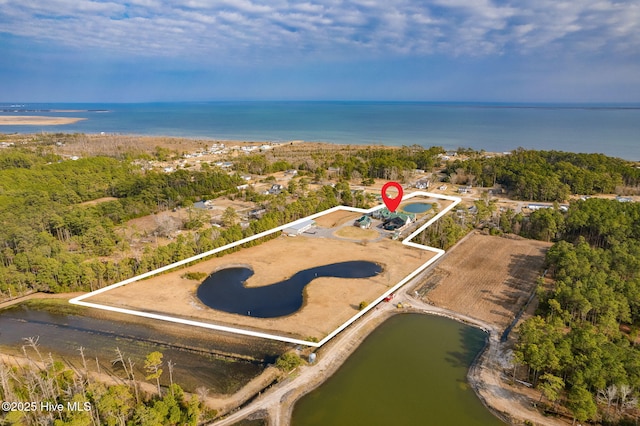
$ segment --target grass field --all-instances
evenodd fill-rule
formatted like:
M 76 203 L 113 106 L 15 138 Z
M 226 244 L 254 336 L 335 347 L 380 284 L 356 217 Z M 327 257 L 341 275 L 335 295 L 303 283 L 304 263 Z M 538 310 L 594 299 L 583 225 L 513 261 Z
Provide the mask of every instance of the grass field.
M 380 234 L 376 230 L 370 229 L 362 229 L 358 227 L 352 226 L 346 226 L 341 228 L 334 233 L 335 235 L 340 237 L 358 240 L 371 240 L 380 237 Z

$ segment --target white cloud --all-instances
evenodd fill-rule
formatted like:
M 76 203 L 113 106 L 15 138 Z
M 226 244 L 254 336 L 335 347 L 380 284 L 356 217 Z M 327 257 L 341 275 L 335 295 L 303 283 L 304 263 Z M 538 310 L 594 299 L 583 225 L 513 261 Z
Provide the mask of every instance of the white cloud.
M 76 47 L 121 54 L 156 56 L 198 54 L 221 61 L 273 56 L 294 58 L 310 54 L 336 57 L 379 57 L 385 55 L 423 55 L 433 53 L 449 55 L 492 55 L 508 53 L 555 52 L 591 53 L 608 52 L 637 56 L 640 51 L 640 5 L 639 1 L 583 0 L 436 0 L 418 2 L 409 0 L 361 0 L 349 2 L 334 0 L 309 0 L 300 3 L 293 0 L 185 0 L 167 3 L 156 0 L 119 0 L 103 1 L 81 0 L 0 0 L 0 32 Z
M 295 10 L 308 13 L 320 13 L 324 11 L 324 6 L 320 4 L 313 4 L 308 2 L 304 2 L 306 3 L 295 4 L 291 7 Z

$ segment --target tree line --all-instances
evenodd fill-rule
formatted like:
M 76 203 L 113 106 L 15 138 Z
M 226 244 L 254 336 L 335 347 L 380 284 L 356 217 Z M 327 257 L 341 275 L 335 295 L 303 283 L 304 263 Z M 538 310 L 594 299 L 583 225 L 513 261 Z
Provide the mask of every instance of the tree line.
M 517 199 L 540 201 L 566 201 L 571 194 L 585 195 L 616 192 L 617 188 L 624 186 L 636 191 L 640 185 L 640 169 L 636 168 L 634 163 L 600 154 L 584 154 L 554 151 L 541 151 L 527 150 L 520 148 L 508 155 L 489 157 L 473 152 L 470 158 L 463 160 L 457 159 L 449 163 L 445 170 L 447 176 L 453 183 L 492 187 L 498 184 L 502 185 Z
M 636 203 L 621 203 L 613 200 L 590 199 L 572 203 L 560 226 L 553 231 L 557 233 L 557 242 L 547 251 L 546 262 L 554 282 L 552 287 L 541 282 L 538 290 L 540 303 L 537 315 L 520 325 L 518 342 L 515 352 L 516 363 L 526 366 L 528 380 L 534 384 L 554 407 L 559 403 L 566 407 L 578 421 L 599 420 L 616 423 L 637 414 L 640 385 L 640 352 L 638 348 L 638 333 L 640 322 L 640 206 Z

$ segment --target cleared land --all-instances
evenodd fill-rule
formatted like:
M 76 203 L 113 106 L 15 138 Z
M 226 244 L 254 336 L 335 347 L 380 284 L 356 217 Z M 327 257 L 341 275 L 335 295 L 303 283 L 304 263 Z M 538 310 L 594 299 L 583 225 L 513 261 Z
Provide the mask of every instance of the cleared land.
M 317 218 L 314 220 L 319 227 L 328 228 L 333 228 L 353 221 L 363 214 L 356 213 L 349 211 L 336 211 Z
M 370 240 L 375 239 L 380 237 L 380 233 L 373 229 L 362 229 L 358 227 L 352 226 L 345 226 L 335 232 L 335 236 L 357 240 Z
M 60 117 L 36 116 L 0 116 L 0 125 L 57 125 L 72 124 L 86 119 L 84 118 Z
M 387 239 L 366 244 L 330 239 L 299 236 L 294 238 L 281 236 L 273 240 L 220 257 L 207 260 L 193 266 L 117 288 L 90 298 L 86 301 L 142 311 L 159 313 L 213 323 L 262 331 L 304 339 L 310 337 L 321 339 L 355 314 L 361 301 L 371 302 L 430 258 L 433 253 L 407 247 L 398 242 Z M 305 300 L 303 308 L 292 315 L 270 319 L 263 319 L 227 313 L 211 309 L 203 305 L 195 295 L 199 282 L 180 278 L 187 271 L 197 271 L 209 274 L 217 270 L 233 266 L 248 265 L 254 270 L 254 275 L 246 281 L 247 288 L 272 284 L 287 278 L 303 269 L 350 260 L 367 260 L 382 265 L 384 272 L 372 278 L 360 279 L 318 278 L 305 288 Z
M 80 203 L 79 204 L 79 205 L 84 206 L 91 206 L 96 205 L 107 202 L 119 200 L 115 197 L 103 197 L 96 199 Z
M 474 234 L 445 256 L 434 270 L 427 281 L 418 291 L 426 302 L 464 314 L 497 326 L 503 329 L 508 326 L 529 297 L 536 285 L 536 277 L 540 275 L 546 251 L 552 244 L 533 240 L 505 238 L 478 234 Z

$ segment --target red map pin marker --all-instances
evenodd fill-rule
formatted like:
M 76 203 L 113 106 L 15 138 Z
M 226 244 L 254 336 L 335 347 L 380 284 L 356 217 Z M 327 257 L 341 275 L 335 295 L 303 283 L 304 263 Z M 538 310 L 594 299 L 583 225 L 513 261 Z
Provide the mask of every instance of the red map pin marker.
M 399 205 L 402 199 L 403 191 L 402 187 L 399 183 L 395 182 L 388 182 L 382 187 L 381 194 L 382 198 L 385 205 L 390 212 L 395 212 Z M 395 188 L 398 192 L 398 195 L 394 198 L 390 198 L 387 194 L 387 190 L 391 187 Z

